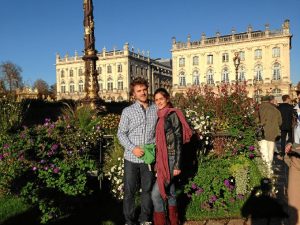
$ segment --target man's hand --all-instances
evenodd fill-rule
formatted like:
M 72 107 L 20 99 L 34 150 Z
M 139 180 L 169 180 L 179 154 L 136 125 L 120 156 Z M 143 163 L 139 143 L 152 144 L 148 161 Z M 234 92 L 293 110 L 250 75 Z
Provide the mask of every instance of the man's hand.
M 181 172 L 181 170 L 175 169 L 173 171 L 173 176 L 176 176 L 180 174 Z
M 135 147 L 132 151 L 132 152 L 135 156 L 139 158 L 140 157 L 144 155 L 144 150 L 141 148 L 137 146 L 138 147 Z
M 293 144 L 289 143 L 285 146 L 285 152 L 288 153 L 291 151 L 292 145 Z

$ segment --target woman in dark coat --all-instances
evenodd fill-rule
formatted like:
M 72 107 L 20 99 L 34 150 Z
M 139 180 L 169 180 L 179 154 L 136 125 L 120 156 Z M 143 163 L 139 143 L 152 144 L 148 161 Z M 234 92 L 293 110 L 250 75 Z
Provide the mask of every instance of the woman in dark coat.
M 157 178 L 152 191 L 152 199 L 154 207 L 154 225 L 163 225 L 167 224 L 165 208 L 168 208 L 168 219 L 171 225 L 179 225 L 176 199 L 175 186 L 173 180 L 173 178 L 181 173 L 181 165 L 182 145 L 190 139 L 192 132 L 184 117 L 183 113 L 179 110 L 173 107 L 170 101 L 170 95 L 164 88 L 160 88 L 155 91 L 154 95 L 155 103 L 158 108 L 158 121 L 156 127 L 156 166 Z

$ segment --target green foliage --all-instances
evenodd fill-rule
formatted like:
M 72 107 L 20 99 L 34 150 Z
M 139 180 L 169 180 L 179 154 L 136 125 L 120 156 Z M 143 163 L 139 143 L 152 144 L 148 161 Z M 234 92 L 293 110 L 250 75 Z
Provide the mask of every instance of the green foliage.
M 122 200 L 124 196 L 124 186 L 123 182 L 124 170 L 124 161 L 123 157 L 124 151 L 123 147 L 120 144 L 116 136 L 114 136 L 112 145 L 111 145 L 107 148 L 105 153 L 104 174 L 108 179 L 110 182 L 112 195 L 117 199 Z
M 13 132 L 20 128 L 23 118 L 26 107 L 27 108 L 23 102 L 17 102 L 10 98 L 4 97 L 0 99 L 0 134 L 2 133 L 3 134 L 9 132 Z
M 91 193 L 87 186 L 88 172 L 96 170 L 96 162 L 93 152 L 98 149 L 103 133 L 98 123 L 94 122 L 93 118 L 89 118 L 90 122 L 88 126 L 83 126 L 90 129 L 83 129 L 77 122 L 65 117 L 53 123 L 50 119 L 46 119 L 44 124 L 30 128 L 26 128 L 15 135 L 5 136 L 1 137 L 0 146 L 1 157 L 0 164 L 0 189 L 3 193 L 18 192 L 20 191 L 27 202 L 37 205 L 41 212 L 41 222 L 45 223 L 65 213 L 67 201 L 65 202 L 68 197 L 85 195 Z M 95 125 L 90 127 L 91 124 Z
M 25 201 L 21 198 L 13 196 L 6 196 L 0 198 L 0 224 L 1 224 L 7 219 L 23 212 L 24 212 L 30 208 L 30 206 L 24 202 Z
M 241 155 L 238 157 L 230 157 L 226 158 L 214 157 L 208 157 L 199 165 L 197 174 L 185 187 L 185 193 L 191 198 L 191 202 L 188 206 L 186 214 L 187 219 L 193 220 L 194 219 L 202 219 L 226 217 L 231 217 L 240 216 L 239 211 L 242 206 L 245 202 L 251 191 L 254 187 L 259 185 L 263 176 L 255 164 L 255 162 L 247 157 Z

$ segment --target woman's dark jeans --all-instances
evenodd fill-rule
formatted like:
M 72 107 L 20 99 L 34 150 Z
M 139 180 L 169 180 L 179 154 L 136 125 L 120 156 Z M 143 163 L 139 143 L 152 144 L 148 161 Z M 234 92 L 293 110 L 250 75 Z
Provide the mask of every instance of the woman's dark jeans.
M 165 188 L 167 196 L 168 207 L 169 206 L 176 206 L 177 204 L 176 199 L 176 195 L 175 186 L 173 178 L 173 172 L 175 160 L 175 157 L 173 156 L 169 156 L 169 161 L 170 177 L 171 181 L 170 182 Z M 163 200 L 159 191 L 157 180 L 156 181 L 153 187 L 151 195 L 154 207 L 154 211 L 157 212 L 164 212 L 166 206 L 164 201 Z
M 126 224 L 130 225 L 132 224 L 136 224 L 135 219 L 135 196 L 138 186 L 140 182 L 142 191 L 141 196 L 141 213 L 139 218 L 139 222 L 152 221 L 152 210 L 153 206 L 151 198 L 151 192 L 153 184 L 153 172 L 149 170 L 148 164 L 143 163 L 135 163 L 125 160 L 124 165 L 124 190 L 123 211 L 125 218 Z

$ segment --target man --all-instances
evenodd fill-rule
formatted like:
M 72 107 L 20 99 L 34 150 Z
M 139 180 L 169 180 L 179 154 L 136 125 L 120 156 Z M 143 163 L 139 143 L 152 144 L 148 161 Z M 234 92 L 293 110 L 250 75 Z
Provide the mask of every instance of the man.
M 264 139 L 260 141 L 259 142 L 262 159 L 266 162 L 268 169 L 269 176 L 271 176 L 273 172 L 272 169 L 272 164 L 275 147 L 275 142 L 276 138 L 280 135 L 280 128 L 282 121 L 281 115 L 279 110 L 278 110 L 274 104 L 275 100 L 274 96 L 265 96 L 262 98 L 262 102 L 259 108 L 259 116 L 260 122 L 263 126 L 264 130 Z
M 292 123 L 294 110 L 292 105 L 291 104 L 291 100 L 289 95 L 283 95 L 282 98 L 283 103 L 279 104 L 278 108 L 281 114 L 282 119 L 282 123 L 280 128 L 281 132 L 281 149 L 280 154 L 278 157 L 278 159 L 282 160 L 285 154 L 286 139 L 287 141 L 288 143 L 289 143 L 293 141 L 292 134 Z M 288 141 L 287 139 L 287 135 L 288 137 Z
M 124 148 L 124 190 L 123 211 L 127 225 L 131 225 L 136 224 L 135 217 L 135 195 L 138 190 L 137 189 L 139 182 L 141 185 L 141 213 L 139 219 L 140 224 L 151 224 L 152 216 L 152 206 L 151 193 L 153 182 L 153 174 L 149 168 L 140 157 L 144 155 L 143 145 L 155 143 L 155 129 L 157 118 L 157 109 L 155 105 L 150 103 L 148 99 L 148 82 L 142 78 L 137 78 L 130 84 L 130 90 L 136 102 L 123 110 L 120 121 L 118 131 L 118 138 L 121 144 Z
M 295 113 L 296 111 L 297 120 L 296 125 L 294 129 L 294 140 L 296 143 L 300 143 L 300 81 L 297 86 L 299 88 L 296 90 L 297 98 L 298 101 L 295 107 L 294 106 Z
M 300 182 L 300 81 L 297 86 L 297 90 L 296 91 L 298 102 L 294 109 L 296 111 L 297 115 L 297 121 L 296 126 L 294 129 L 294 143 L 293 145 L 291 141 L 286 145 L 285 150 L 290 156 L 289 174 L 288 183 L 288 201 L 290 208 L 289 212 L 290 216 L 290 224 L 296 225 L 300 225 L 300 194 L 299 190 Z

